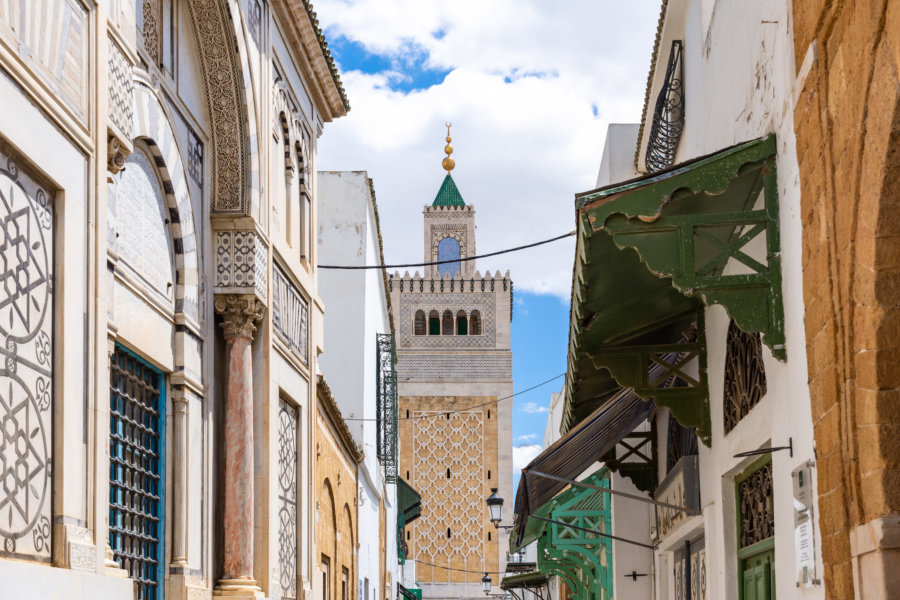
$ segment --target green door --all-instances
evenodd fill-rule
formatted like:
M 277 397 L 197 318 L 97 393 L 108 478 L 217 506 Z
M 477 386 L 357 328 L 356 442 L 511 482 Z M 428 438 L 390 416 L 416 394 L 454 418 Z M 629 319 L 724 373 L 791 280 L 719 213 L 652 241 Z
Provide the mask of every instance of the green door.
M 742 560 L 742 571 L 743 589 L 742 600 L 775 600 L 775 593 L 774 578 L 772 574 L 772 567 L 775 553 L 771 550 Z

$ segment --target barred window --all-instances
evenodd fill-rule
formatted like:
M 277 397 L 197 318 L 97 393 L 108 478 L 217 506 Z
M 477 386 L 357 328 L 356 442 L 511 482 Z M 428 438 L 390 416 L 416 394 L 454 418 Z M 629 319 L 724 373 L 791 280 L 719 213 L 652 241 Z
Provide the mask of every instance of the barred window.
M 164 549 L 164 487 L 163 431 L 165 400 L 163 374 L 121 347 L 115 347 L 110 366 L 110 468 L 109 543 L 116 561 L 136 583 L 138 600 L 155 600 L 162 597 Z

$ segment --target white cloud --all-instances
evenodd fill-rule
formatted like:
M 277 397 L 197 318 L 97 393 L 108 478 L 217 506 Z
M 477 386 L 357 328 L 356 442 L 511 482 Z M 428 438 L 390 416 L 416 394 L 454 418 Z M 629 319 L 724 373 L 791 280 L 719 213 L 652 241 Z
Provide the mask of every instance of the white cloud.
M 515 439 L 516 442 L 525 442 L 535 440 L 537 439 L 537 434 L 533 433 L 528 433 L 530 434 L 526 434 L 518 436 Z
M 521 410 L 526 413 L 533 414 L 540 413 L 544 413 L 548 412 L 548 407 L 537 404 L 533 402 L 527 402 L 522 406 Z
M 513 469 L 516 474 L 522 469 L 542 451 L 542 446 L 535 444 L 528 445 L 521 445 L 513 448 Z
M 376 184 L 387 262 L 414 262 L 422 259 L 422 206 L 432 202 L 443 177 L 441 165 L 445 121 L 452 121 L 456 166 L 453 176 L 466 202 L 476 207 L 478 228 L 477 251 L 483 253 L 548 238 L 574 229 L 574 193 L 593 187 L 608 122 L 634 122 L 639 118 L 659 2 L 619 3 L 573 0 L 561 6 L 539 0 L 461 0 L 451 4 L 429 0 L 320 0 L 315 6 L 329 37 L 343 36 L 391 59 L 392 70 L 374 75 L 350 70 L 341 74 L 353 108 L 348 116 L 326 125 L 318 148 L 320 170 L 367 170 Z M 568 297 L 575 240 L 571 238 L 551 245 L 479 261 L 479 270 L 510 270 L 517 289 Z M 404 77 L 401 69 L 426 53 L 426 64 L 451 71 L 441 84 L 407 93 L 391 90 L 390 83 Z

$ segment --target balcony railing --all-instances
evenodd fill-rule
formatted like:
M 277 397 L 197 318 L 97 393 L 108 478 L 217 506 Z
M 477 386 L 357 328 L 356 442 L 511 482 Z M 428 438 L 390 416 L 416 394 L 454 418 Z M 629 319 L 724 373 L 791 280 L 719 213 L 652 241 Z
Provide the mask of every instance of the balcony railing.
M 646 154 L 645 163 L 648 172 L 654 172 L 666 169 L 674 164 L 676 152 L 684 126 L 684 96 L 682 66 L 683 50 L 682 40 L 673 40 L 663 85 L 657 98 Z

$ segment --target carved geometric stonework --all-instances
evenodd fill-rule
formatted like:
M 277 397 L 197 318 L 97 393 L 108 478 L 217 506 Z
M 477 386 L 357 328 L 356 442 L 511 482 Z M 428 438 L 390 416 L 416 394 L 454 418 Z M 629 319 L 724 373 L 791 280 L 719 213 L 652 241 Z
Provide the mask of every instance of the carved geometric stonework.
M 278 506 L 278 557 L 280 576 L 281 599 L 286 600 L 297 600 L 297 580 L 296 576 L 297 554 L 297 445 L 298 411 L 295 406 L 282 399 L 279 402 L 278 444 Z
M 126 161 L 133 149 L 132 143 L 133 135 L 133 96 L 134 86 L 132 72 L 132 67 L 124 53 L 112 37 L 108 37 L 108 78 L 107 167 L 109 172 L 114 175 L 123 169 Z
M 246 136 L 246 117 L 242 116 L 243 96 L 240 77 L 241 71 L 237 62 L 234 36 L 231 18 L 227 13 L 227 3 L 216 0 L 195 0 L 188 3 L 190 10 L 202 66 L 211 123 L 212 170 L 213 176 L 211 213 L 219 215 L 246 215 L 249 211 L 249 197 L 246 189 L 244 156 Z
M 307 301 L 279 267 L 275 266 L 273 272 L 272 319 L 274 330 L 299 358 L 304 364 L 308 364 L 308 316 L 309 310 Z
M 216 270 L 214 284 L 216 294 L 256 294 L 264 303 L 267 299 L 267 247 L 254 230 L 228 230 L 215 232 Z
M 51 554 L 51 491 L 53 387 L 54 253 L 53 205 L 49 194 L 19 168 L 12 158 L 0 153 L 0 291 L 0 375 L 0 555 L 49 562 Z
M 112 37 L 108 37 L 108 118 L 114 133 L 118 134 L 121 140 L 128 142 L 133 138 L 133 91 L 134 87 L 132 71 L 132 67 L 124 53 Z
M 96 550 L 90 531 L 83 527 L 72 524 L 57 525 L 57 532 L 63 537 L 65 550 L 65 564 L 69 569 L 91 572 L 96 572 Z

